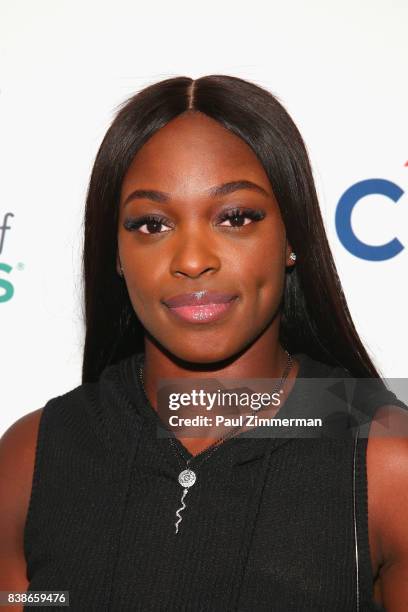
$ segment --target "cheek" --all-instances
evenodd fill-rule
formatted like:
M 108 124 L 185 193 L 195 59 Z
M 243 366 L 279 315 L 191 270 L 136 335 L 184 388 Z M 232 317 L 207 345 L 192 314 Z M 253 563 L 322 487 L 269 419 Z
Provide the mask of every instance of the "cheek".
M 265 238 L 254 243 L 251 250 L 245 253 L 245 256 L 239 259 L 241 274 L 245 284 L 255 287 L 258 292 L 258 298 L 265 299 L 273 299 L 282 292 L 284 283 L 286 264 L 286 244 L 284 236 L 281 232 L 271 230 Z
M 165 273 L 163 258 L 157 258 L 151 255 L 148 258 L 145 251 L 133 249 L 127 260 L 128 269 L 127 270 L 126 280 L 129 296 L 136 313 L 141 320 L 146 320 L 152 312 L 152 305 L 163 297 L 159 290 L 163 287 L 163 280 Z
M 267 317 L 270 312 L 274 312 L 278 306 L 281 300 L 284 288 L 285 272 L 285 260 L 281 257 L 276 257 L 272 260 L 264 257 L 260 264 L 259 272 L 256 277 L 256 285 L 257 305 L 260 310 L 264 311 Z

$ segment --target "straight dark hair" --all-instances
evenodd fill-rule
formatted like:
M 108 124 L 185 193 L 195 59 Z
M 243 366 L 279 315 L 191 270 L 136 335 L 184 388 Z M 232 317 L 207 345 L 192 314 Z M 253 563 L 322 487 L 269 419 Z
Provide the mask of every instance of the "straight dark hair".
M 278 100 L 268 91 L 259 86 L 239 78 L 225 75 L 211 75 L 194 80 L 187 77 L 170 78 L 147 87 L 121 104 L 115 117 L 103 140 L 96 157 L 89 184 L 84 221 L 83 269 L 85 338 L 82 375 L 82 383 L 96 381 L 105 367 L 144 349 L 144 330 L 133 309 L 124 280 L 117 274 L 116 265 L 119 201 L 122 181 L 135 155 L 147 140 L 170 121 L 186 111 L 199 111 L 214 119 L 245 141 L 253 150 L 264 167 L 279 205 L 289 241 L 297 255 L 296 264 L 287 272 L 283 298 L 280 337 L 281 344 L 291 353 L 302 352 L 325 363 L 344 366 L 353 377 L 379 377 L 378 373 L 359 337 L 352 320 L 327 240 L 306 147 L 294 122 Z

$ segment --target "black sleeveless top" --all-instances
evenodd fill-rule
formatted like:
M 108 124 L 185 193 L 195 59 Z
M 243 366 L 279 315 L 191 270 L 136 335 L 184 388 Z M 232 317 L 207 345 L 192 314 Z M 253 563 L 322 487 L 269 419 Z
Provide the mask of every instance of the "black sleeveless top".
M 312 438 L 288 437 L 262 438 L 235 437 L 225 441 L 197 468 L 198 480 L 188 493 L 179 532 L 175 534 L 176 509 L 180 508 L 182 489 L 177 481 L 181 460 L 166 438 L 157 437 L 158 415 L 144 395 L 136 373 L 144 355 L 136 354 L 104 369 L 98 383 L 87 383 L 47 402 L 41 415 L 31 495 L 24 535 L 24 546 L 30 590 L 69 590 L 70 608 L 76 612 L 105 611 L 277 612 L 342 612 L 380 610 L 372 601 L 372 575 L 368 537 L 366 461 L 367 437 L 355 440 L 353 436 Z M 317 362 L 304 354 L 297 354 L 300 365 L 298 379 L 346 376 L 346 371 Z M 296 383 L 282 409 L 288 415 L 308 400 Z M 386 403 L 402 405 L 388 390 L 373 397 L 372 409 Z M 187 458 L 192 456 L 177 439 L 178 451 Z

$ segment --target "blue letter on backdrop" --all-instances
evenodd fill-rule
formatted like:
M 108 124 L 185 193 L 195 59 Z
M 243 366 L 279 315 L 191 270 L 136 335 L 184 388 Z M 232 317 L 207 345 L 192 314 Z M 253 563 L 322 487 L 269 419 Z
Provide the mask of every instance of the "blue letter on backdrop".
M 366 196 L 378 194 L 386 196 L 394 202 L 397 202 L 404 193 L 402 189 L 394 183 L 383 179 L 369 179 L 357 183 L 351 186 L 342 196 L 338 203 L 336 211 L 335 220 L 336 228 L 338 236 L 344 247 L 352 254 L 362 259 L 373 261 L 381 261 L 389 259 L 395 256 L 402 251 L 404 247 L 400 241 L 396 238 L 383 245 L 376 246 L 367 244 L 363 242 L 355 235 L 351 226 L 351 215 L 354 207 L 360 199 Z

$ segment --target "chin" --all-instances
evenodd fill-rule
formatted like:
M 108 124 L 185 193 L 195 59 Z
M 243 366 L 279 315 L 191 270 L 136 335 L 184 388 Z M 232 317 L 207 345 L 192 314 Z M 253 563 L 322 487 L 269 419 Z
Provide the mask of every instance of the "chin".
M 178 358 L 190 363 L 201 364 L 213 364 L 230 359 L 234 354 L 234 352 L 217 350 L 210 348 L 208 350 L 204 350 L 197 347 L 195 350 L 190 350 L 186 347 L 185 349 L 181 349 L 174 353 Z
M 228 360 L 233 358 L 238 353 L 238 349 L 234 347 L 221 346 L 216 344 L 210 343 L 206 345 L 205 341 L 199 342 L 196 341 L 190 345 L 187 343 L 182 345 L 171 343 L 166 347 L 169 352 L 177 358 L 187 363 L 209 365 Z

